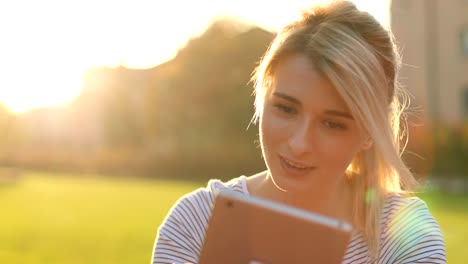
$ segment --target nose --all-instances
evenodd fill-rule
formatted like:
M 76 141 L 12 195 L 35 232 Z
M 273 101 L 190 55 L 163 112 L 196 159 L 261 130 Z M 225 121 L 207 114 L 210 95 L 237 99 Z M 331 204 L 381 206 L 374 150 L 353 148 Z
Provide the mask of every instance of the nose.
M 307 119 L 303 118 L 304 119 L 300 120 L 290 133 L 288 142 L 289 148 L 292 154 L 296 156 L 300 156 L 309 153 L 313 148 L 315 143 L 314 142 L 315 139 L 313 135 L 313 125 L 311 121 Z

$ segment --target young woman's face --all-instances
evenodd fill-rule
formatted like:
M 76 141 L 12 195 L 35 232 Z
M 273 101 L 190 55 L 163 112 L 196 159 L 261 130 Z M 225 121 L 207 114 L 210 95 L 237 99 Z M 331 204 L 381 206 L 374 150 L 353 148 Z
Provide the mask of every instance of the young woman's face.
M 263 110 L 260 120 L 260 137 L 264 158 L 273 180 L 276 186 L 284 190 L 292 192 L 306 192 L 312 190 L 333 191 L 344 177 L 344 173 L 356 154 L 364 147 L 365 141 L 359 130 L 357 123 L 353 118 L 346 105 L 329 81 L 316 72 L 313 65 L 305 56 L 295 55 L 284 59 L 277 67 L 275 71 L 273 86 L 266 96 Z

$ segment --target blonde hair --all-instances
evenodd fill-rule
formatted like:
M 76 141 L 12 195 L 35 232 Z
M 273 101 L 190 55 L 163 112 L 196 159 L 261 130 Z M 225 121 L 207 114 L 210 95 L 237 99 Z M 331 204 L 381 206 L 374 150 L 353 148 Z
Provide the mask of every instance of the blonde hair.
M 369 149 L 360 152 L 351 163 L 346 173 L 352 183 L 354 197 L 353 208 L 353 217 L 356 228 L 364 233 L 371 257 L 376 257 L 379 249 L 380 223 L 381 212 L 386 195 L 390 193 L 405 193 L 410 191 L 417 185 L 414 177 L 402 160 L 401 155 L 406 144 L 400 145 L 404 138 L 405 126 L 404 110 L 408 107 L 408 98 L 397 81 L 397 77 L 400 66 L 400 58 L 391 32 L 387 31 L 368 13 L 360 11 L 350 1 L 334 1 L 330 3 L 314 6 L 308 10 L 303 11 L 301 19 L 290 24 L 280 31 L 257 68 L 253 77 L 255 84 L 255 106 L 256 110 L 253 121 L 256 122 L 261 116 L 265 97 L 271 86 L 275 68 L 282 59 L 290 55 L 299 54 L 307 56 L 319 72 L 332 83 L 349 108 L 361 129 L 371 137 L 373 144 Z

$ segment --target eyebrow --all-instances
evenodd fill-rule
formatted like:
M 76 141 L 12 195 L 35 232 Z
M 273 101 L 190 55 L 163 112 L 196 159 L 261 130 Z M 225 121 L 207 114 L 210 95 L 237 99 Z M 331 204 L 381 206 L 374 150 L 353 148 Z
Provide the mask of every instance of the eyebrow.
M 350 119 L 350 120 L 354 120 L 354 119 L 351 114 L 350 114 L 346 112 L 339 111 L 333 110 L 327 110 L 326 109 L 325 114 L 338 116 Z
M 336 110 L 325 110 L 324 113 L 328 115 L 333 115 L 346 118 L 353 120 L 354 120 L 353 116 L 350 113 Z M 283 93 L 279 92 L 274 92 L 273 95 L 284 99 L 290 101 L 290 102 L 298 105 L 302 105 L 300 101 L 297 99 L 293 97 Z
M 293 97 L 283 93 L 278 92 L 274 92 L 273 95 L 274 95 L 281 98 L 285 99 L 295 104 L 300 105 L 301 105 L 301 102 L 297 99 Z

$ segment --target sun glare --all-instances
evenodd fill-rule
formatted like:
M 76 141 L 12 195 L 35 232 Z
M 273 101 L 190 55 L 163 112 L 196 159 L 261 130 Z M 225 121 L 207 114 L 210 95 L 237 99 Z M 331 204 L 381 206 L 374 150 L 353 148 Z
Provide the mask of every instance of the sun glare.
M 127 67 L 136 68 L 149 68 L 172 58 L 180 47 L 184 45 L 189 38 L 201 33 L 215 17 L 226 15 L 236 17 L 250 23 L 257 24 L 270 30 L 277 30 L 297 15 L 297 10 L 311 4 L 311 0 L 270 1 L 253 1 L 249 0 L 227 1 L 202 0 L 198 1 L 133 1 L 68 1 L 50 0 L 38 1 L 37 0 L 0 1 L 0 35 L 2 42 L 0 49 L 0 101 L 14 112 L 21 112 L 37 107 L 63 104 L 71 100 L 80 93 L 82 77 L 87 68 L 94 66 L 116 66 L 122 64 Z M 383 24 L 387 23 L 388 1 L 355 0 L 358 6 L 382 18 Z

